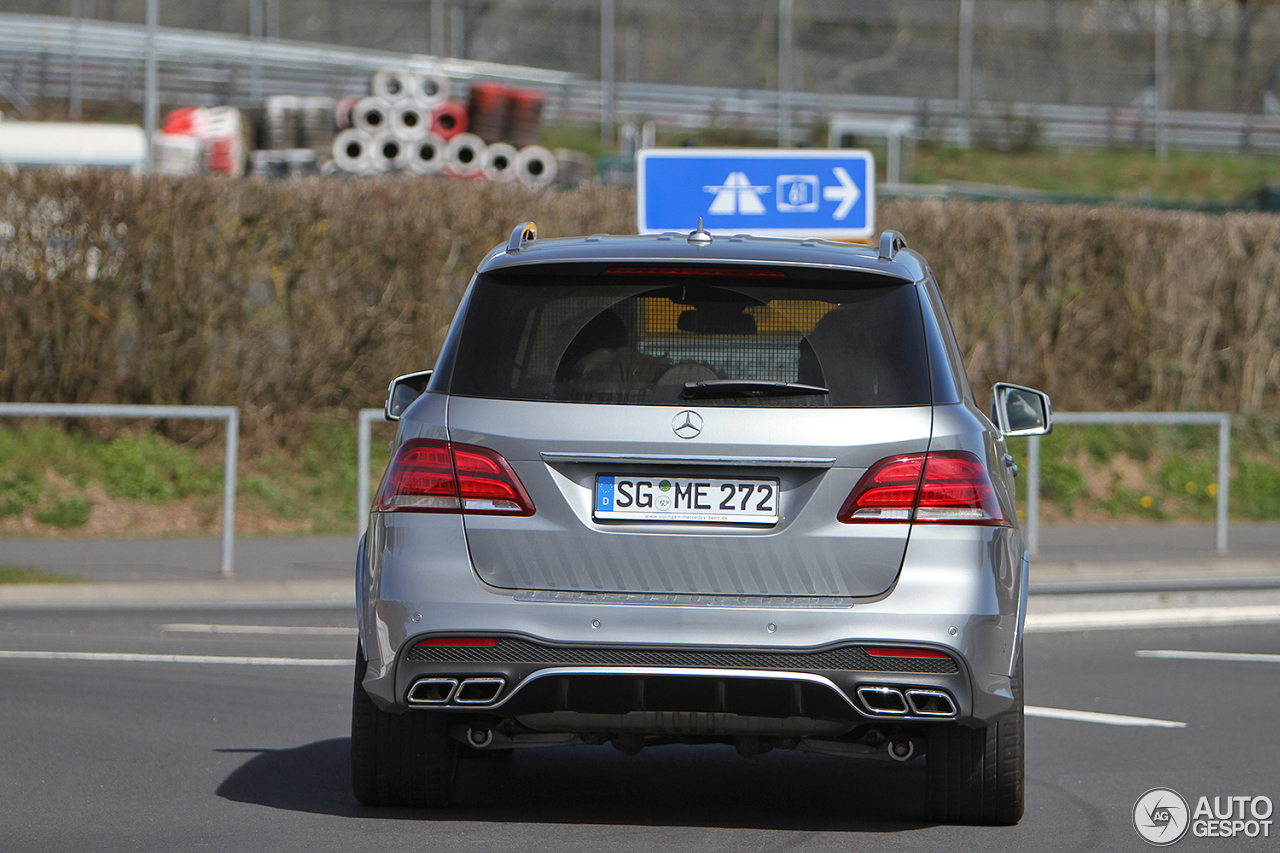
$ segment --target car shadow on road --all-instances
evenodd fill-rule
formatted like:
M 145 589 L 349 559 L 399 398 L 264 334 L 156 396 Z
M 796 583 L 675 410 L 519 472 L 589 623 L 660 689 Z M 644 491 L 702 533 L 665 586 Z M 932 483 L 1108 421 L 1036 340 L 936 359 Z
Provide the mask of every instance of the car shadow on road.
M 252 755 L 223 781 L 216 794 L 227 800 L 287 810 L 335 816 L 411 820 L 708 827 L 863 832 L 903 831 L 928 825 L 923 817 L 924 769 L 921 759 L 903 765 L 779 751 L 747 760 L 723 746 L 668 746 L 648 748 L 636 756 L 625 756 L 606 746 L 520 751 L 507 760 L 462 760 L 452 805 L 434 810 L 369 809 L 356 803 L 349 786 L 349 738 L 335 738 L 288 749 L 218 750 Z

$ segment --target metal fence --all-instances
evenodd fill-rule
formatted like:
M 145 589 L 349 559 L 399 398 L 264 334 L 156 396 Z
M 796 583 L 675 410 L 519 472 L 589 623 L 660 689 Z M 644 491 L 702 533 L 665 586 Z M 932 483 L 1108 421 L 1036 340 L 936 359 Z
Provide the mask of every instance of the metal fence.
M 221 543 L 220 576 L 226 579 L 234 578 L 234 555 L 236 478 L 239 436 L 239 409 L 234 407 L 74 404 L 0 403 L 0 416 L 22 417 L 120 418 L 143 419 L 181 419 L 222 420 L 227 422 L 225 443 Z
M 159 23 L 168 27 L 260 38 L 555 69 L 589 79 L 615 79 L 620 83 L 698 84 L 731 89 L 792 89 L 806 92 L 916 98 L 962 97 L 965 92 L 979 100 L 1125 108 L 1153 95 L 1158 77 L 1166 76 L 1168 107 L 1262 113 L 1266 92 L 1278 89 L 1275 58 L 1280 47 L 1280 8 L 1262 3 L 1206 3 L 1187 0 L 201 0 L 158 0 Z M 145 3 L 134 0 L 6 0 L 5 11 L 135 24 L 145 22 Z
M 1071 425 L 1206 425 L 1218 427 L 1218 456 L 1215 537 L 1215 545 L 1219 556 L 1228 554 L 1228 517 L 1230 461 L 1230 415 L 1223 412 L 1181 413 L 1153 413 L 1088 412 L 1082 413 L 1053 413 L 1054 428 Z M 1028 484 L 1026 518 L 1026 542 L 1028 551 L 1035 557 L 1039 551 L 1040 511 L 1040 436 L 1031 436 L 1028 440 Z
M 464 80 L 484 77 L 547 90 L 546 117 L 601 122 L 609 136 L 615 123 L 628 121 L 776 137 L 783 142 L 820 141 L 820 126 L 839 114 L 914 118 L 918 137 L 1007 148 L 1039 143 L 1280 152 L 1280 9 L 1240 4 L 1034 0 L 774 0 L 641 3 L 637 0 L 373 0 L 339 3 L 322 0 L 231 0 L 193 4 L 157 0 L 161 26 L 156 37 L 158 83 L 164 103 L 257 105 L 269 94 L 347 95 L 365 91 L 370 71 L 389 65 L 407 66 Z M 83 0 L 10 0 L 0 19 L 0 98 L 21 107 L 46 99 L 141 104 L 146 75 L 144 28 L 137 14 L 144 4 Z M 23 10 L 63 12 L 63 16 L 13 14 Z

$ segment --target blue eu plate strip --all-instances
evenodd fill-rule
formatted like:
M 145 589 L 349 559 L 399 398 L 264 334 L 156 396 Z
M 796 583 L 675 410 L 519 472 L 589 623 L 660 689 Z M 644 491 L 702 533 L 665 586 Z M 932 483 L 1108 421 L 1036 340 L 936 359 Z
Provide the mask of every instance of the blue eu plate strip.
M 599 512 L 605 512 L 612 511 L 614 507 L 614 477 L 598 477 L 596 489 L 596 504 L 595 509 Z

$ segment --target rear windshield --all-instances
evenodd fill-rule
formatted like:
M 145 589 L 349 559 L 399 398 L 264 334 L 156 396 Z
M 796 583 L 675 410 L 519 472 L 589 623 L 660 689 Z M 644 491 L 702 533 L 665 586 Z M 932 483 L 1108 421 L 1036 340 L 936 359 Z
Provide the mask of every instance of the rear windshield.
M 923 322 L 915 286 L 896 284 L 885 286 L 883 278 L 792 271 L 672 270 L 656 275 L 652 268 L 620 267 L 584 274 L 560 268 L 552 272 L 480 275 L 474 284 L 460 329 L 449 388 L 451 394 L 513 400 L 650 405 L 869 407 L 929 405 L 931 396 Z

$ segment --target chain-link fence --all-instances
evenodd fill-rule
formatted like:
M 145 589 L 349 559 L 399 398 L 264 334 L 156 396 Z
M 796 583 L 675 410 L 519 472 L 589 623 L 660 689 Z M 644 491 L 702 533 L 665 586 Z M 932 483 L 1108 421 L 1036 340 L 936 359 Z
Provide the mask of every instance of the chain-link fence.
M 746 89 L 783 88 L 799 92 L 1123 108 L 1164 106 L 1170 109 L 1255 113 L 1280 113 L 1280 8 L 1253 0 L 1186 2 L 1147 0 L 630 0 L 200 0 L 159 0 L 162 26 L 531 66 L 624 83 L 683 84 Z M 143 23 L 146 0 L 8 0 L 6 11 Z

